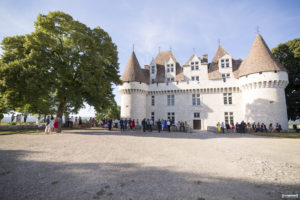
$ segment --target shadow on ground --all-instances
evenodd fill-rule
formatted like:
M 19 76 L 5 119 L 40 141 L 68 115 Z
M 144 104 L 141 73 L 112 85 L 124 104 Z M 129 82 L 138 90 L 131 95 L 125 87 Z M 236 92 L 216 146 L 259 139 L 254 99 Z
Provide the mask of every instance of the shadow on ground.
M 72 199 L 122 199 L 126 200 L 159 199 L 204 199 L 208 200 L 215 199 L 221 200 L 234 199 L 281 199 L 281 193 L 289 193 L 299 191 L 296 185 L 274 185 L 261 182 L 257 183 L 232 178 L 220 177 L 208 174 L 193 174 L 182 172 L 169 168 L 147 167 L 132 163 L 81 163 L 39 162 L 24 159 L 24 156 L 40 152 L 3 150 L 0 153 L 0 199 L 10 200 L 17 199 L 28 199 L 32 200 L 39 199 L 61 200 Z
M 108 129 L 98 128 L 92 128 L 88 129 L 80 129 L 68 130 L 63 133 L 72 134 L 94 135 L 110 135 L 115 136 L 113 135 L 122 136 L 126 136 L 147 137 L 152 137 L 182 139 L 205 139 L 226 138 L 264 138 L 281 139 L 283 138 L 275 137 L 260 136 L 243 133 L 223 133 L 225 134 L 205 131 L 194 131 L 193 133 L 177 132 L 171 132 L 163 131 L 159 133 L 158 131 L 151 131 L 153 132 L 148 131 L 144 132 L 140 130 L 130 131 L 131 130 L 121 132 L 121 131 L 115 129 L 111 131 L 106 130 Z

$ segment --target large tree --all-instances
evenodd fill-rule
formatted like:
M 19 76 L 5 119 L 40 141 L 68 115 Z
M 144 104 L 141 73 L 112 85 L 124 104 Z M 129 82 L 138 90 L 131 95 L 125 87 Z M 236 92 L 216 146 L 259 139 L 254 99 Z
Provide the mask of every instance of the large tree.
M 99 27 L 92 29 L 81 23 L 75 20 L 70 15 L 58 11 L 51 12 L 46 15 L 39 14 L 35 23 L 35 31 L 29 34 L 4 38 L 1 44 L 3 53 L 0 63 L 0 88 L 2 96 L 10 107 L 14 109 L 26 110 L 32 113 L 44 114 L 51 113 L 54 109 L 59 117 L 66 112 L 76 112 L 83 107 L 84 101 L 95 107 L 96 111 L 101 110 L 110 102 L 113 97 L 112 90 L 112 84 L 120 84 L 118 72 L 119 69 L 117 47 L 112 41 L 108 33 Z
M 288 115 L 289 119 L 295 120 L 296 119 L 300 117 L 300 38 L 299 38 L 280 44 L 276 47 L 271 50 L 273 54 L 279 61 L 288 71 L 289 79 L 289 83 L 285 90 L 286 94 L 286 98 Z
M 110 119 L 120 119 L 120 113 L 121 109 L 120 106 L 118 106 L 114 99 L 112 99 L 107 107 L 97 111 L 96 114 L 96 118 L 97 120 Z

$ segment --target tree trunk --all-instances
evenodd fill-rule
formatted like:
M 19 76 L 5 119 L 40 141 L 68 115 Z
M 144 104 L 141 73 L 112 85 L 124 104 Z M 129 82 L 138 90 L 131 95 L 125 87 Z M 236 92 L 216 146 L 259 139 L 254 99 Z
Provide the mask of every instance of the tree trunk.
M 63 115 L 66 102 L 66 97 L 64 97 L 60 102 L 57 112 L 57 117 L 60 117 L 62 120 L 62 117 Z

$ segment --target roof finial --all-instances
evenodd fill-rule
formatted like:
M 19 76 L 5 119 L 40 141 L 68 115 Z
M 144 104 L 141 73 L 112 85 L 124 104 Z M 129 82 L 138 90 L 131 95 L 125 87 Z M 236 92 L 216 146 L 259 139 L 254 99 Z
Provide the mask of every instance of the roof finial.
M 195 48 L 193 48 L 193 51 L 195 55 Z
M 222 40 L 218 39 L 218 45 L 220 46 L 221 41 Z
M 133 52 L 134 50 L 134 45 L 133 43 L 132 50 Z
M 259 26 L 257 26 L 256 29 L 256 33 L 259 34 L 260 33 Z
M 160 53 L 160 47 L 159 45 L 158 50 Z

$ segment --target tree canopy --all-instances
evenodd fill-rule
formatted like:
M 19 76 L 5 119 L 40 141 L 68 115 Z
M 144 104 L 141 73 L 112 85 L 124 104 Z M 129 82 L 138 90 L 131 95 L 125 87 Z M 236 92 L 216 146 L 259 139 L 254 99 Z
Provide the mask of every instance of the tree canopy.
M 102 109 L 103 110 L 98 110 L 96 113 L 96 118 L 97 120 L 110 119 L 120 119 L 120 112 L 121 110 L 120 105 L 119 107 L 113 98 L 110 103 L 107 107 Z
M 300 117 L 300 38 L 299 38 L 280 44 L 276 47 L 271 50 L 273 54 L 279 61 L 288 71 L 289 79 L 289 83 L 285 90 L 286 94 L 287 109 L 288 113 L 288 118 L 294 120 Z
M 47 114 L 56 112 L 58 116 L 62 116 L 64 112 L 76 112 L 83 107 L 85 102 L 94 107 L 96 111 L 103 110 L 111 101 L 114 97 L 112 93 L 112 84 L 120 84 L 118 72 L 119 68 L 117 47 L 112 41 L 108 33 L 99 27 L 92 29 L 83 24 L 75 20 L 69 15 L 59 11 L 51 12 L 46 15 L 39 14 L 35 23 L 35 31 L 29 34 L 9 37 L 5 37 L 1 44 L 3 54 L 0 60 L 0 90 L 2 102 L 6 101 L 6 105 L 15 110 L 25 110 L 31 113 L 40 114 Z

